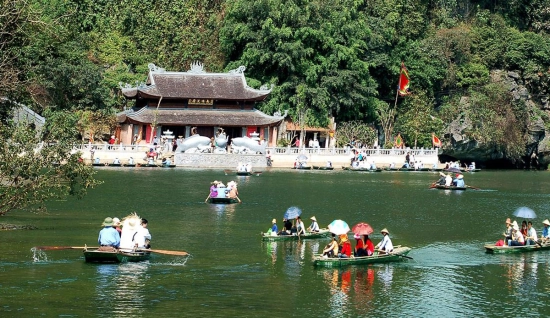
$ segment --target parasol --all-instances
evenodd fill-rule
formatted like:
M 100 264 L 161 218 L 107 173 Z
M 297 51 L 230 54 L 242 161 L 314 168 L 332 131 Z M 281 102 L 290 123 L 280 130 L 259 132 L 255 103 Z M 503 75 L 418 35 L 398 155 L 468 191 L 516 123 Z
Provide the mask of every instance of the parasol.
M 295 206 L 291 206 L 293 207 L 288 208 L 284 215 L 284 219 L 285 218 L 288 220 L 293 219 L 301 215 L 302 212 L 301 209 Z
M 372 227 L 369 224 L 361 222 L 353 226 L 352 231 L 354 234 L 361 235 L 369 235 L 374 232 Z
M 527 219 L 532 219 L 536 218 L 536 214 L 535 213 L 532 209 L 525 207 L 521 207 L 517 209 L 516 209 L 514 213 L 513 213 L 515 217 Z
M 349 226 L 345 221 L 339 220 L 335 220 L 329 224 L 328 228 L 330 232 L 336 235 L 340 235 L 347 234 L 350 230 Z

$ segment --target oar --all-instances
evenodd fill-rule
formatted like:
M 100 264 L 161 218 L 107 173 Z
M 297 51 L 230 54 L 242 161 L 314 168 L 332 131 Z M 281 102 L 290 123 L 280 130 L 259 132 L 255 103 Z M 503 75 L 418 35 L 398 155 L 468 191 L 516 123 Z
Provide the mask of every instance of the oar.
M 435 182 L 433 182 L 430 186 L 430 188 L 435 188 L 436 186 L 437 181 Z
M 77 249 L 96 248 L 98 247 L 87 247 L 67 246 L 38 246 L 33 248 L 36 250 L 60 250 Z
M 207 198 L 206 198 L 204 202 L 206 203 L 210 197 L 210 192 Z
M 253 172 L 254 175 L 255 173 L 258 177 L 263 171 L 260 171 L 258 172 Z
M 481 190 L 478 188 L 474 187 L 467 185 L 466 184 L 467 187 L 475 190 Z
M 393 253 L 390 253 L 390 254 L 399 256 L 405 258 L 409 259 L 413 259 L 412 257 L 401 254 L 395 253 L 391 252 Z
M 238 196 L 235 196 L 235 198 L 240 202 L 238 203 L 242 203 L 242 202 Z
M 234 171 L 230 170 L 224 170 L 225 175 L 228 175 L 228 173 L 232 173 Z
M 140 249 L 137 251 L 144 252 L 149 252 L 161 254 L 179 256 L 186 256 L 190 254 L 184 251 L 176 251 L 166 250 L 148 249 Z

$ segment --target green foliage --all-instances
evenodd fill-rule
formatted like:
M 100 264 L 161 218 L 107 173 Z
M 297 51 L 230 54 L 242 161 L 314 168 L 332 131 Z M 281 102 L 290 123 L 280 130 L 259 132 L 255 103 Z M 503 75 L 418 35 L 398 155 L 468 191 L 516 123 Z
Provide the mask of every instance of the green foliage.
M 76 123 L 76 117 L 69 113 L 56 112 L 48 116 L 47 126 L 42 130 L 36 130 L 31 125 L 8 123 L 0 126 L 0 137 L 2 141 L 0 155 L 0 216 L 14 210 L 28 208 L 32 210 L 42 208 L 41 204 L 48 200 L 55 199 L 61 199 L 69 195 L 80 197 L 86 194 L 88 188 L 91 188 L 101 183 L 93 177 L 95 173 L 91 167 L 79 162 L 80 153 L 71 151 L 75 140 L 76 133 L 75 129 Z
M 406 141 L 414 140 L 415 129 L 423 134 L 437 128 L 427 122 L 419 123 L 406 109 L 420 107 L 419 101 L 407 98 L 384 117 L 381 105 L 393 104 L 401 61 L 405 62 L 411 77 L 411 89 L 415 96 L 440 110 L 436 117 L 448 124 L 468 112 L 459 101 L 465 94 L 491 111 L 493 89 L 488 89 L 493 70 L 515 71 L 534 96 L 544 96 L 550 88 L 550 57 L 549 16 L 550 0 L 513 0 L 503 4 L 497 1 L 351 0 L 260 0 L 256 1 L 236 0 L 163 0 L 151 2 L 135 0 L 108 1 L 104 0 L 0 0 L 4 14 L 0 15 L 0 70 L 0 95 L 26 104 L 41 113 L 49 109 L 98 112 L 111 115 L 122 109 L 126 102 L 120 93 L 119 82 L 133 84 L 145 81 L 148 62 L 169 70 L 186 71 L 193 60 L 203 61 L 208 71 L 230 70 L 245 64 L 249 85 L 257 88 L 262 84 L 276 84 L 269 98 L 258 106 L 268 114 L 288 109 L 291 117 L 310 126 L 326 126 L 333 115 L 337 123 L 357 120 L 383 127 L 387 136 L 394 134 L 392 112 L 399 111 L 399 126 L 408 131 Z M 496 134 L 494 144 L 517 156 L 517 138 L 505 139 Z M 516 105 L 507 99 L 508 106 L 520 125 L 524 124 L 520 114 L 528 111 L 524 105 Z M 505 147 L 506 140 L 516 140 Z
M 360 142 L 364 145 L 370 146 L 374 144 L 377 136 L 376 130 L 372 127 L 366 124 L 359 121 L 353 121 L 347 122 L 340 123 L 337 127 L 334 137 L 336 141 L 336 147 L 343 147 L 350 144 L 351 141 L 356 141 Z
M 406 98 L 399 110 L 396 125 L 396 130 L 400 133 L 404 140 L 406 145 L 410 147 L 415 147 L 432 148 L 432 132 L 441 137 L 444 128 L 443 121 L 435 116 L 437 115 L 434 109 L 434 103 L 433 99 L 428 97 L 424 92 L 420 91 Z
M 369 61 L 366 57 L 369 46 L 370 30 L 366 23 L 366 18 L 361 10 L 361 1 L 284 1 L 251 1 L 240 0 L 229 4 L 220 34 L 222 50 L 229 59 L 227 68 L 235 68 L 239 65 L 246 65 L 248 74 L 262 82 L 276 84 L 270 99 L 262 108 L 266 112 L 289 109 L 291 116 L 298 117 L 301 102 L 308 109 L 307 124 L 314 126 L 326 126 L 329 116 L 334 115 L 339 119 L 365 119 L 372 115 L 369 97 L 376 94 L 376 85 L 369 73 Z M 299 91 L 295 87 L 302 87 Z

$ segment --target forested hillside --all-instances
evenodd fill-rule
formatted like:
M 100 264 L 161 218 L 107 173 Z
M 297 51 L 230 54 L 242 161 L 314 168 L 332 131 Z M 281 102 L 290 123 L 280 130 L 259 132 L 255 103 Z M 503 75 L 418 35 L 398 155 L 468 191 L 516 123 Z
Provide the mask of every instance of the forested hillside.
M 394 136 L 399 132 L 408 146 L 431 147 L 431 133 L 442 138 L 444 152 L 459 159 L 500 160 L 519 163 L 532 154 L 543 155 L 547 152 L 546 130 L 550 122 L 548 117 L 550 73 L 550 0 L 468 1 L 444 0 L 323 0 L 313 1 L 257 0 L 189 0 L 157 1 L 119 0 L 0 0 L 2 11 L 0 15 L 0 95 L 30 106 L 38 112 L 69 111 L 78 118 L 81 131 L 91 125 L 114 125 L 112 115 L 127 106 L 119 91 L 119 83 L 133 83 L 145 81 L 148 62 L 169 70 L 186 71 L 192 61 L 202 61 L 209 72 L 226 71 L 244 64 L 249 85 L 273 84 L 273 93 L 260 108 L 267 113 L 287 109 L 295 121 L 301 114 L 309 125 L 326 125 L 332 116 L 338 123 L 359 120 L 380 129 L 389 140 L 382 141 L 390 145 Z M 402 61 L 409 71 L 411 95 L 396 98 L 396 89 Z

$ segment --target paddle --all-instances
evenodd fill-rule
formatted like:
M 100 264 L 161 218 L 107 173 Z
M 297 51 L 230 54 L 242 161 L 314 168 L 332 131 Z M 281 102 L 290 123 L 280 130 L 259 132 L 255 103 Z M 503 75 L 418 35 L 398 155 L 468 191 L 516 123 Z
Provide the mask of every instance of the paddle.
M 179 256 L 186 256 L 190 254 L 184 251 L 174 251 L 166 250 L 148 249 L 140 249 L 137 251 L 144 252 L 149 252 L 161 254 Z
M 475 190 L 481 190 L 478 188 L 467 185 L 467 187 Z
M 206 198 L 204 202 L 206 203 L 210 197 L 210 192 L 207 198 Z
M 238 196 L 235 196 L 235 198 L 240 202 L 238 203 L 242 203 L 242 202 Z
M 395 253 L 391 252 L 393 253 L 390 253 L 390 254 L 399 256 L 405 258 L 409 259 L 413 259 L 412 257 L 401 254 Z
M 437 181 L 435 182 L 433 182 L 430 186 L 430 188 L 435 188 L 436 186 Z
M 224 170 L 225 175 L 228 175 L 228 173 L 232 173 L 234 171 L 230 170 Z
M 98 247 L 84 247 L 66 246 L 38 246 L 33 248 L 36 250 L 60 250 L 77 249 L 96 248 Z

